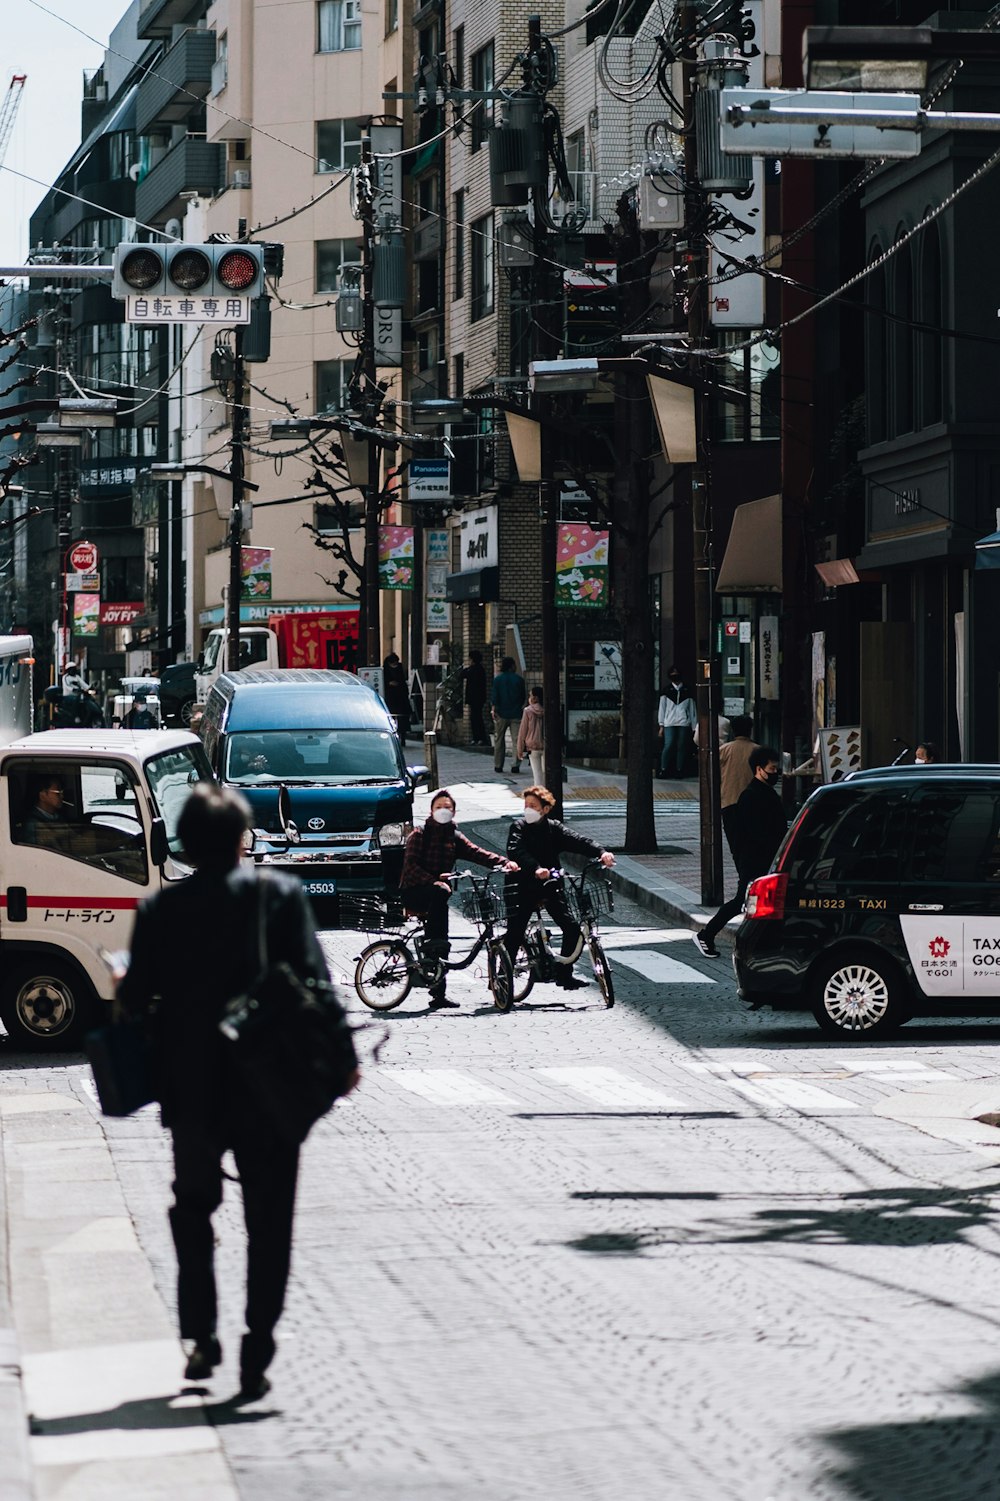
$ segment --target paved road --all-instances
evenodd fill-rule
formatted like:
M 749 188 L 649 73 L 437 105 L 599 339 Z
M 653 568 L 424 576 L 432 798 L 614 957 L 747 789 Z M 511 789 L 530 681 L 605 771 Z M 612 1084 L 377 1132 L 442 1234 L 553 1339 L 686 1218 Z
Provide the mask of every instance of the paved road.
M 5 1059 L 0 1085 L 9 1186 L 15 1318 L 26 1359 L 39 1496 L 129 1498 L 188 1493 L 190 1500 L 525 1501 L 843 1501 L 963 1501 L 1000 1494 L 999 1150 L 989 1129 L 956 1119 L 978 1091 L 1000 1103 L 1000 1025 L 909 1026 L 896 1043 L 853 1050 L 826 1044 L 810 1020 L 743 1012 L 725 963 L 702 960 L 687 935 L 621 903 L 608 936 L 620 1004 L 606 1012 L 593 985 L 567 997 L 547 987 L 507 1018 L 492 1010 L 481 978 L 451 982 L 461 1010 L 431 1015 L 420 992 L 390 1016 L 391 1038 L 360 1092 L 316 1128 L 305 1151 L 294 1280 L 269 1400 L 239 1413 L 224 1400 L 234 1390 L 242 1248 L 236 1187 L 218 1217 L 228 1359 L 205 1399 L 175 1399 L 179 1364 L 169 1336 L 173 1267 L 164 1214 L 170 1180 L 166 1145 L 152 1110 L 125 1122 L 99 1122 L 80 1060 Z M 44 1188 L 47 1167 L 70 1141 L 79 1164 L 60 1191 L 92 1218 L 57 1245 L 40 1240 L 66 1206 Z M 323 936 L 334 972 L 348 974 L 359 940 L 342 932 Z M 915 1127 L 928 1100 L 941 1108 Z

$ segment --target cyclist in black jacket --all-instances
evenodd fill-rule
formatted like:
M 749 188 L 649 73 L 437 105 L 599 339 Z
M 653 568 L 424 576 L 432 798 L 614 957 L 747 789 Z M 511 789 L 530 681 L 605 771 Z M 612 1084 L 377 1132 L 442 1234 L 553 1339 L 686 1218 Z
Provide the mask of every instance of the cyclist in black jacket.
M 524 792 L 525 814 L 511 826 L 507 843 L 507 856 L 518 863 L 519 873 L 508 885 L 509 915 L 505 943 L 513 965 L 532 912 L 543 906 L 562 930 L 562 957 L 576 956 L 580 953 L 581 930 L 570 914 L 562 891 L 556 883 L 548 884 L 552 870 L 558 868 L 560 853 L 570 851 L 600 859 L 604 866 L 614 866 L 614 856 L 587 837 L 575 833 L 559 820 L 550 817 L 556 798 L 544 787 L 536 784 Z M 585 982 L 573 978 L 571 962 L 561 966 L 557 984 L 566 989 L 580 988 Z

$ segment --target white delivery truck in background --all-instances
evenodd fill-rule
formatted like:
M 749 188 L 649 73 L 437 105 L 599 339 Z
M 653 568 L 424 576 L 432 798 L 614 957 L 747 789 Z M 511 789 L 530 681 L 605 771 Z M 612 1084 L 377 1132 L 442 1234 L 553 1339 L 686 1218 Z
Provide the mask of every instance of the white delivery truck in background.
M 184 731 L 117 731 L 74 729 L 33 733 L 0 746 L 0 1019 L 8 1035 L 7 1047 L 59 1050 L 78 1046 L 85 1032 L 103 1020 L 114 990 L 111 973 L 101 954 L 129 948 L 136 905 L 166 883 L 187 877 L 191 870 L 182 860 L 176 824 L 192 785 L 213 775 L 199 739 Z M 55 780 L 62 786 L 65 816 L 53 822 L 32 819 L 40 788 Z
M 34 705 L 33 690 L 33 638 L 29 635 L 0 635 L 0 745 L 31 733 Z

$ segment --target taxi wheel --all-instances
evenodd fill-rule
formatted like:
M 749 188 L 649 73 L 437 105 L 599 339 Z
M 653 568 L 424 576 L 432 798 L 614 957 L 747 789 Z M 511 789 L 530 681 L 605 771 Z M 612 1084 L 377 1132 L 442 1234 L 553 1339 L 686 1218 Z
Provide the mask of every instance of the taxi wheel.
M 889 1035 L 905 1021 L 899 998 L 900 981 L 894 968 L 879 958 L 862 953 L 853 955 L 847 953 L 834 960 L 827 961 L 815 975 L 812 984 L 813 1013 L 821 1029 L 828 1035 L 845 1040 L 865 1041 Z
M 68 966 L 42 958 L 15 966 L 4 982 L 0 1003 L 0 1017 L 8 1034 L 10 1046 L 16 1049 L 45 1050 L 73 1050 L 81 1046 L 84 1033 L 95 1024 L 95 1001 L 88 985 Z

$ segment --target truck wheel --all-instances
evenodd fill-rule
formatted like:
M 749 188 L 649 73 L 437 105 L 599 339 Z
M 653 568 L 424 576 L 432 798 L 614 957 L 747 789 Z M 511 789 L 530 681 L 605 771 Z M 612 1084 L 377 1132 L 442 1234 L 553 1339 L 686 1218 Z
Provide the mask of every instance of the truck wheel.
M 190 726 L 191 717 L 196 705 L 196 698 L 191 698 L 186 700 L 181 704 L 179 712 L 179 717 L 182 723 L 186 726 Z
M 95 1001 L 89 985 L 69 966 L 40 957 L 15 966 L 4 983 L 0 1008 L 0 1016 L 9 1036 L 9 1043 L 16 1049 L 74 1050 L 80 1046 L 84 1034 L 94 1023 Z

